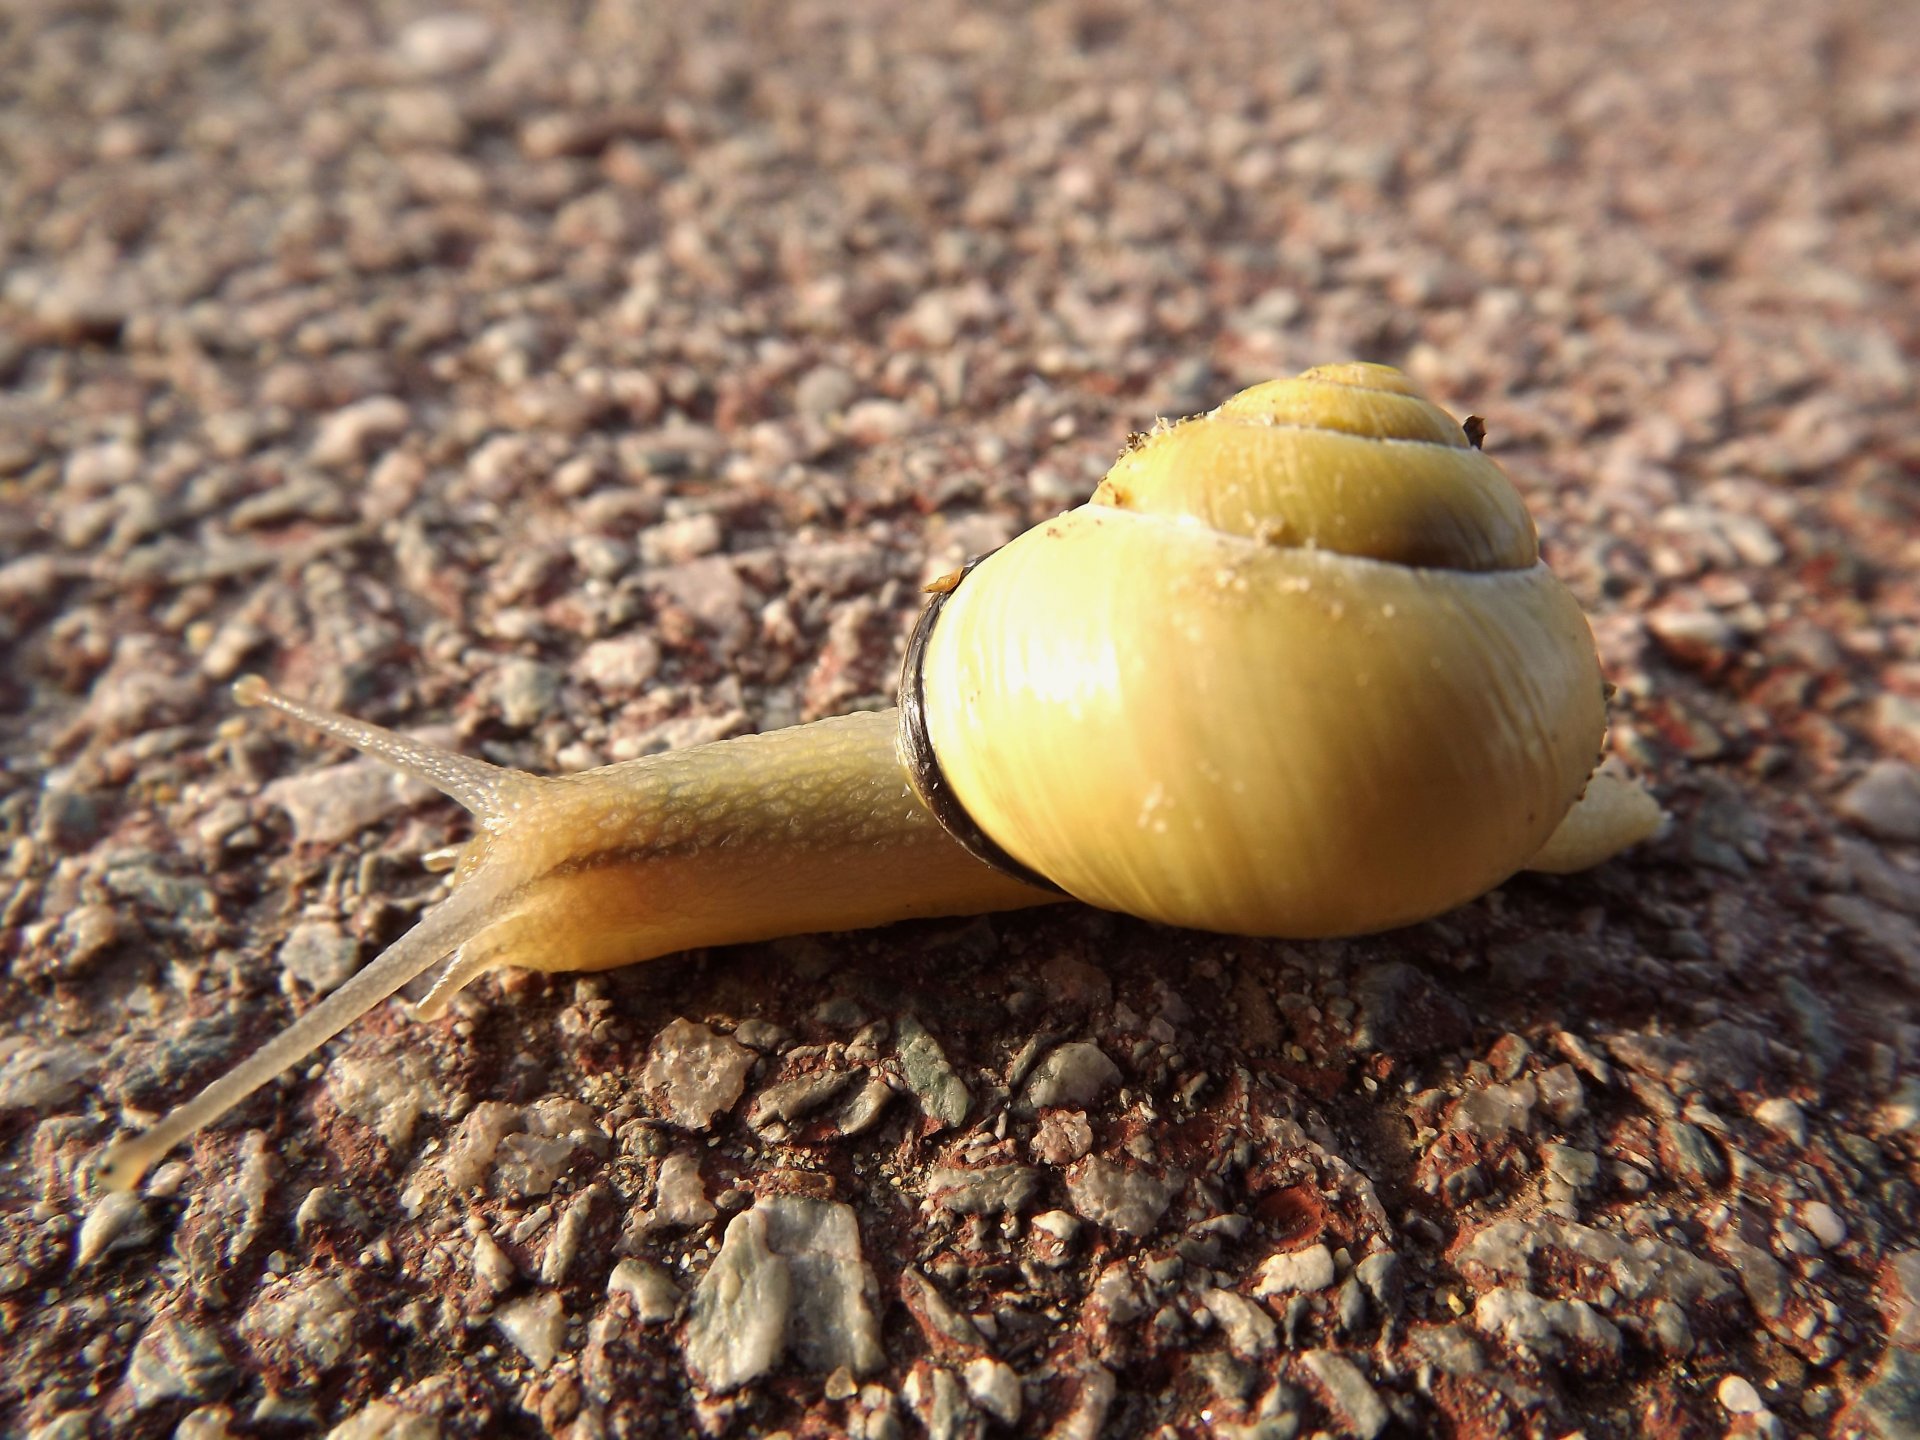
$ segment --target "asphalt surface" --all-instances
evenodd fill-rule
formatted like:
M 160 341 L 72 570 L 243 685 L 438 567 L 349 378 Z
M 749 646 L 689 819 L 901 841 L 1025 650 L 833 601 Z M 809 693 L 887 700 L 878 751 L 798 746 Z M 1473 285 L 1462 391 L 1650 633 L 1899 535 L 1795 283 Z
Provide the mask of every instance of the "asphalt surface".
M 16 4 L 0 20 L 0 944 L 0 1430 L 36 1436 L 854 1434 L 1747 1436 L 1920 1434 L 1920 442 L 1912 366 L 1920 338 L 1920 13 L 1910 4 L 1449 4 L 524 7 Z M 1086 497 L 1129 434 L 1302 366 L 1353 357 L 1397 363 L 1455 414 L 1479 413 L 1597 634 L 1615 693 L 1611 747 L 1673 814 L 1665 837 L 1588 876 L 1521 879 L 1443 919 L 1371 940 L 1291 944 L 1199 936 L 1072 907 L 715 950 L 594 977 L 489 976 L 431 1026 L 386 1007 L 170 1157 L 135 1200 L 103 1200 L 91 1177 L 100 1143 L 192 1092 L 402 932 L 438 890 L 421 857 L 468 834 L 461 815 L 229 700 L 238 674 L 544 774 L 887 703 L 921 583 Z

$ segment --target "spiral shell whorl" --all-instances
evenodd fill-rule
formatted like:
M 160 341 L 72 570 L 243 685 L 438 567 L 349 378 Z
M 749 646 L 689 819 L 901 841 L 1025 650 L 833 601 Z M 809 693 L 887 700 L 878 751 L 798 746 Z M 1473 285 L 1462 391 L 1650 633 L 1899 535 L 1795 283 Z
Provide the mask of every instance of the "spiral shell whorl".
M 1148 434 L 1121 457 L 1093 496 L 1092 504 L 1199 520 L 1217 530 L 1288 548 L 1319 549 L 1408 565 L 1467 570 L 1524 569 L 1538 562 L 1537 534 L 1522 501 L 1494 461 L 1469 444 L 1459 424 L 1413 391 L 1400 373 L 1382 365 L 1326 366 L 1242 391 L 1212 412 Z
M 977 824 L 1014 858 L 1090 903 L 1197 928 L 1294 937 L 1377 930 L 1437 913 L 1486 891 L 1524 864 L 1580 795 L 1605 729 L 1601 679 L 1585 617 L 1538 559 L 1534 527 L 1513 487 L 1452 421 L 1385 366 L 1341 366 L 1258 387 L 1129 447 L 1089 504 L 1032 530 L 981 564 L 951 596 L 927 639 L 921 672 L 929 739 L 950 787 Z

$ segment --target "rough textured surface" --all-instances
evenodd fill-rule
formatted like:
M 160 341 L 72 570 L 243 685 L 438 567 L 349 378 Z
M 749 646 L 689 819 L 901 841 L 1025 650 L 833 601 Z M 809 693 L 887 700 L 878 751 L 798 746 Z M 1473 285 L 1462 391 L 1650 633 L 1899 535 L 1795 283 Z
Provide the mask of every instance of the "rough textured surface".
M 1920 303 L 1920 38 L 1908 0 L 1592 6 L 1137 4 L 697 7 L 18 3 L 0 23 L 0 920 L 0 1431 L 51 1436 L 841 1434 L 1649 1436 L 1911 1435 L 1920 1406 L 1920 590 Z M 1409 932 L 1319 945 L 1222 940 L 1069 909 L 751 946 L 591 978 L 495 977 L 429 1027 L 385 1007 L 159 1167 L 135 1204 L 99 1200 L 89 1167 L 116 1125 L 177 1101 L 406 927 L 436 889 L 421 857 L 465 834 L 454 810 L 227 702 L 238 672 L 528 768 L 554 772 L 884 701 L 920 582 L 1085 496 L 1131 430 L 1302 365 L 1354 356 L 1399 362 L 1456 413 L 1479 412 L 1597 631 L 1616 695 L 1613 743 L 1674 813 L 1667 837 L 1593 875 L 1531 879 Z M 788 1286 L 779 1333 L 728 1332 L 727 1277 Z

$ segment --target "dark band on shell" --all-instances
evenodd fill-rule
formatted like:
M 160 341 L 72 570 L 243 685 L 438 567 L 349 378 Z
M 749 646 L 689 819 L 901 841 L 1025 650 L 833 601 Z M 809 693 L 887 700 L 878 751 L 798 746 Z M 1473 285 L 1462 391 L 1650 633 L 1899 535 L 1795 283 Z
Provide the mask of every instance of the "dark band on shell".
M 1057 884 L 1014 858 L 984 832 L 959 800 L 942 771 L 928 732 L 924 687 L 924 663 L 926 647 L 936 621 L 950 596 L 987 555 L 971 557 L 960 570 L 929 588 L 929 597 L 910 636 L 903 663 L 899 698 L 901 754 L 915 792 L 944 830 L 975 858 L 1003 874 L 1027 884 L 1057 893 L 1065 893 Z

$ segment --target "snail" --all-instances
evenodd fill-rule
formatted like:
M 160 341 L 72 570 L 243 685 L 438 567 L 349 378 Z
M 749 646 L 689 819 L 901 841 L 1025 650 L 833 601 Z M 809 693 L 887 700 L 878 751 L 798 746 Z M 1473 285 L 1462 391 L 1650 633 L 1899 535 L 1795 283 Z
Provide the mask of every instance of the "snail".
M 853 714 L 549 779 L 498 767 L 281 697 L 251 676 L 234 687 L 239 704 L 268 706 L 434 785 L 473 812 L 476 829 L 453 865 L 452 890 L 412 930 L 251 1056 L 150 1129 L 109 1146 L 96 1173 L 110 1188 L 130 1188 L 156 1158 L 445 959 L 415 1013 L 430 1020 L 475 976 L 500 965 L 593 971 L 700 946 L 1076 900 L 1172 925 L 1305 939 L 1384 930 L 1438 914 L 1484 893 L 1524 867 L 1566 872 L 1593 864 L 1654 832 L 1663 812 L 1638 784 L 1594 769 L 1605 735 L 1605 688 L 1589 627 L 1576 602 L 1539 559 L 1536 531 L 1518 493 L 1465 429 L 1386 367 L 1351 363 L 1251 387 L 1206 414 L 1134 437 L 1087 504 L 1046 522 L 934 587 L 906 655 L 899 710 Z

